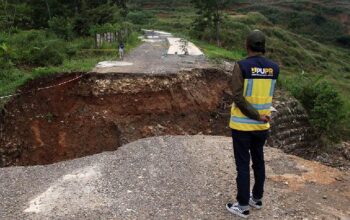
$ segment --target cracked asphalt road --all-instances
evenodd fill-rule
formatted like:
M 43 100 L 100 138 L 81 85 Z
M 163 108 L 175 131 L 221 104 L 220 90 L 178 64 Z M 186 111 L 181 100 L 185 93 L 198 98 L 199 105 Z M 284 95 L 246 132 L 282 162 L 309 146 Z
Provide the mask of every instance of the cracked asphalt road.
M 93 72 L 102 73 L 138 73 L 157 74 L 161 74 L 176 73 L 182 70 L 190 70 L 196 68 L 207 68 L 211 66 L 208 62 L 205 56 L 201 55 L 200 56 L 178 55 L 168 55 L 167 53 L 169 46 L 167 39 L 168 35 L 156 34 L 157 38 L 145 42 L 138 47 L 134 49 L 128 54 L 124 57 L 123 61 L 129 63 L 134 64 L 130 66 L 110 67 L 98 68 L 94 68 Z M 153 35 L 149 32 L 146 32 L 146 36 Z

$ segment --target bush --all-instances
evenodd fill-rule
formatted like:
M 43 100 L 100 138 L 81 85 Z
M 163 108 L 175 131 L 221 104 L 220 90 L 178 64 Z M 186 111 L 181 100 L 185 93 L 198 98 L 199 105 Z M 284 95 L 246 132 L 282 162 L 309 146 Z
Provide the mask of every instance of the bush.
M 301 102 L 307 111 L 310 117 L 310 121 L 313 126 L 317 132 L 321 135 L 327 136 L 330 140 L 337 141 L 340 137 L 342 121 L 344 120 L 345 116 L 344 102 L 341 98 L 340 94 L 329 82 L 324 80 L 320 81 L 303 76 L 299 76 L 287 82 L 287 86 L 295 97 Z
M 332 139 L 335 140 L 339 137 L 339 126 L 345 115 L 343 109 L 344 111 L 344 103 L 339 94 L 328 82 L 324 81 L 319 83 L 314 86 L 314 91 L 316 95 L 313 103 L 313 107 L 310 112 L 310 116 L 311 122 L 319 132 L 326 134 Z
M 95 25 L 90 28 L 90 35 L 93 36 L 96 34 L 100 34 L 109 32 L 114 33 L 120 31 L 122 28 L 120 24 L 118 23 L 113 24 L 107 23 L 106 24 L 100 25 Z
M 73 47 L 77 49 L 77 50 L 86 49 L 90 49 L 95 47 L 95 42 L 94 38 L 90 37 L 86 38 L 77 38 L 70 42 L 70 43 L 69 47 Z
M 8 41 L 14 51 L 12 59 L 16 65 L 32 65 L 36 66 L 47 65 L 57 65 L 62 64 L 67 52 L 66 44 L 63 40 L 59 39 L 52 34 L 50 34 L 44 31 L 34 30 L 29 31 L 23 31 L 16 34 L 11 37 Z
M 53 65 L 58 65 L 62 64 L 65 58 L 66 54 L 61 50 L 57 48 L 64 47 L 66 45 L 60 42 L 53 42 L 55 43 L 50 43 L 40 48 L 33 48 L 30 50 L 31 54 L 32 54 L 28 60 L 31 64 L 38 65 L 46 66 Z
M 50 19 L 48 23 L 49 25 L 50 30 L 58 36 L 64 39 L 69 40 L 73 39 L 73 26 L 71 22 L 66 18 L 62 17 L 54 17 Z
M 11 57 L 13 53 L 12 48 L 11 48 L 4 42 L 2 43 L 0 43 L 0 65 L 1 69 L 5 69 L 11 66 L 12 66 L 12 64 Z

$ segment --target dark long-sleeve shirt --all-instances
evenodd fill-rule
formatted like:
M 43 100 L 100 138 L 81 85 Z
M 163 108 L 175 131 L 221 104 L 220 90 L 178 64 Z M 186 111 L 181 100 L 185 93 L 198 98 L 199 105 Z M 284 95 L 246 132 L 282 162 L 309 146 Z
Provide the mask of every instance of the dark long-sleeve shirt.
M 243 95 L 244 85 L 244 81 L 242 73 L 238 64 L 236 63 L 233 70 L 232 79 L 233 99 L 234 104 L 239 108 L 241 112 L 249 118 L 256 120 L 260 120 L 260 116 L 257 110 L 247 101 Z

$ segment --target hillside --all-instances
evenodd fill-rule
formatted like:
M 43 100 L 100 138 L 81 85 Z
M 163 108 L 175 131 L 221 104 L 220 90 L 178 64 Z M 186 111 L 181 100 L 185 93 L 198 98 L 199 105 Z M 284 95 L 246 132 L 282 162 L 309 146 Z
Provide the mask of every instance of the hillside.
M 257 28 L 263 30 L 268 36 L 267 56 L 280 64 L 282 71 L 279 84 L 300 100 L 309 112 L 312 120 L 313 107 L 308 105 L 309 100 L 316 100 L 317 88 L 312 88 L 321 82 L 326 82 L 326 87 L 321 91 L 329 91 L 330 96 L 318 101 L 321 103 L 340 95 L 345 104 L 344 109 L 341 105 L 335 106 L 320 105 L 322 112 L 316 116 L 317 120 L 335 115 L 330 124 L 337 124 L 338 129 L 334 129 L 327 125 L 325 134 L 332 132 L 345 139 L 350 138 L 350 101 L 345 98 L 350 96 L 350 62 L 350 51 L 349 47 L 350 37 L 348 29 L 349 3 L 345 1 L 229 1 L 228 5 L 222 8 L 219 39 L 215 39 L 215 29 L 209 18 L 201 18 L 189 0 L 175 1 L 142 1 L 132 0 L 126 5 L 121 1 L 116 2 L 87 0 L 84 4 L 77 2 L 64 3 L 53 0 L 47 0 L 47 8 L 39 4 L 20 3 L 16 1 L 2 2 L 0 9 L 2 13 L 0 21 L 0 65 L 4 71 L 0 75 L 0 95 L 9 95 L 30 79 L 45 75 L 66 72 L 91 70 L 98 61 L 115 58 L 117 41 L 102 44 L 101 48 L 96 48 L 94 37 L 98 33 L 117 30 L 119 41 L 125 41 L 127 52 L 140 44 L 138 37 L 142 28 L 165 30 L 193 41 L 198 45 L 213 62 L 221 62 L 226 59 L 235 61 L 245 57 L 244 39 L 249 31 Z M 339 118 L 347 118 L 343 123 Z M 310 89 L 312 94 L 306 94 Z M 323 124 L 319 120 L 318 125 Z
M 267 56 L 280 64 L 281 72 L 272 103 L 252 105 L 257 109 L 275 107 L 271 115 L 271 128 L 263 150 L 266 167 L 266 184 L 262 211 L 251 209 L 251 219 L 349 219 L 350 184 L 350 58 L 347 1 L 318 1 L 314 0 L 292 1 L 250 1 L 230 0 L 228 5 L 220 4 L 226 0 L 79 0 L 73 1 L 63 0 L 27 1 L 7 0 L 0 3 L 0 180 L 0 219 L 170 219 L 237 219 L 224 209 L 227 201 L 235 201 L 236 187 L 231 132 L 228 121 L 237 119 L 229 114 L 232 107 L 232 69 L 236 61 L 247 56 L 245 45 L 246 36 L 251 30 L 260 29 L 267 34 Z M 263 123 L 247 118 L 239 118 L 250 124 Z
M 221 47 L 214 47 L 213 33 L 211 29 L 202 30 L 197 33 L 193 30 L 193 22 L 196 17 L 196 10 L 192 7 L 187 5 L 189 1 L 180 1 L 172 7 L 167 6 L 164 1 L 160 1 L 156 4 L 149 6 L 146 1 L 141 5 L 147 5 L 142 11 L 153 15 L 153 22 L 145 25 L 149 28 L 155 28 L 170 31 L 193 40 L 204 50 L 209 57 L 216 59 L 220 58 L 232 60 L 242 59 L 245 55 L 244 40 L 246 35 L 249 31 L 257 28 L 263 30 L 268 36 L 268 49 L 267 56 L 281 64 L 282 72 L 280 83 L 290 90 L 296 85 L 311 81 L 328 81 L 341 93 L 345 102 L 345 108 L 347 122 L 340 126 L 345 127 L 344 135 L 349 136 L 350 132 L 349 125 L 350 101 L 344 97 L 350 96 L 350 52 L 349 46 L 350 40 L 348 21 L 350 3 L 346 1 L 339 1 L 335 3 L 328 1 L 304 1 L 300 2 L 272 1 L 243 1 L 231 5 L 230 9 L 226 9 L 221 28 Z
M 249 1 L 249 3 L 238 5 L 237 10 L 241 12 L 258 11 L 268 18 L 273 23 L 298 33 L 303 34 L 325 43 L 335 43 L 340 46 L 350 46 L 348 42 L 347 43 L 343 42 L 344 38 L 349 39 L 350 29 L 350 3 L 347 1 L 325 1 L 316 0 L 312 1 Z M 233 6 L 232 10 L 235 10 L 235 6 Z

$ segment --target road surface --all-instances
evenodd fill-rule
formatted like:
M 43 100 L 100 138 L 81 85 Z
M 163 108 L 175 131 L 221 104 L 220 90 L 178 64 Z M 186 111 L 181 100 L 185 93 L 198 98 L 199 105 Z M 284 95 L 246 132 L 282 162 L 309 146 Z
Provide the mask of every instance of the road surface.
M 190 42 L 188 48 L 191 55 L 180 55 L 181 51 L 179 40 L 179 38 L 172 37 L 171 34 L 164 32 L 159 32 L 145 31 L 144 43 L 133 50 L 120 62 L 116 55 L 116 60 L 109 61 L 109 63 L 116 66 L 112 67 L 108 65 L 97 67 L 92 72 L 105 73 L 140 73 L 157 74 L 176 73 L 182 70 L 189 70 L 195 68 L 206 68 L 211 66 L 204 55 L 202 55 L 200 50 L 191 43 Z

